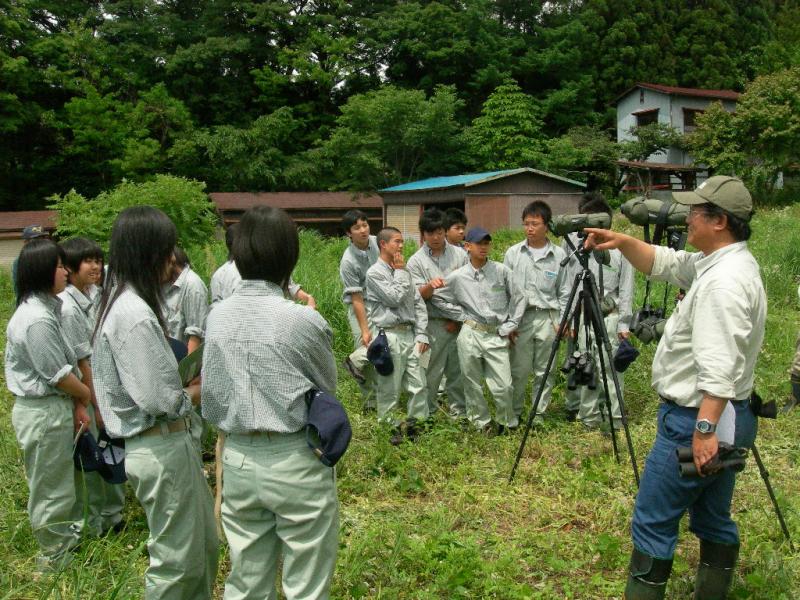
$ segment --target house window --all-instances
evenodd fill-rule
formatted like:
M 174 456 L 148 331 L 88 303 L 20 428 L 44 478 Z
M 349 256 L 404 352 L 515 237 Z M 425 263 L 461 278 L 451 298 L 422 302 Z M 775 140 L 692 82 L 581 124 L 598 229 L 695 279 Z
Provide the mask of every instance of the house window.
M 687 133 L 694 131 L 696 128 L 696 117 L 704 112 L 703 110 L 695 109 L 691 109 L 683 108 L 683 114 L 684 132 Z
M 640 111 L 635 113 L 636 119 L 636 126 L 640 127 L 658 122 L 658 109 L 651 109 L 653 110 Z

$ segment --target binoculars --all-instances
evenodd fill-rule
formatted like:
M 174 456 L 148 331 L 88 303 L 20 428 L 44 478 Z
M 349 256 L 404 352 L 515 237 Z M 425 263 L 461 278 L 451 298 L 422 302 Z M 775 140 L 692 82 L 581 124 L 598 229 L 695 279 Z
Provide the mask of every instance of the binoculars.
M 589 352 L 583 352 L 575 351 L 568 355 L 560 370 L 567 375 L 567 389 L 574 390 L 580 385 L 586 385 L 592 390 L 596 389 L 595 367 L 593 358 Z
M 663 334 L 666 321 L 663 308 L 654 309 L 644 308 L 635 312 L 631 320 L 630 330 L 641 342 L 646 344 L 660 339 Z
M 741 448 L 735 447 L 721 441 L 718 446 L 718 452 L 702 469 L 702 475 L 708 475 L 713 474 L 723 469 L 730 469 L 737 473 L 744 469 L 748 451 L 746 448 Z M 680 447 L 676 449 L 679 471 L 681 477 L 697 477 L 701 475 L 698 471 L 693 461 L 693 453 L 691 447 Z

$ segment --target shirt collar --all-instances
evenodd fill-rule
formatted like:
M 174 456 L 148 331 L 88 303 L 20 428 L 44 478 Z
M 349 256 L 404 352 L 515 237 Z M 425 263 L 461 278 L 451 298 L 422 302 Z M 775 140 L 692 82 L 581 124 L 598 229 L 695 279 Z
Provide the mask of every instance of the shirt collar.
M 42 305 L 47 309 L 54 312 L 59 318 L 61 313 L 61 309 L 63 302 L 59 297 L 50 294 L 38 292 L 31 295 L 25 302 L 37 303 Z
M 548 239 L 543 247 L 538 249 L 533 248 L 529 246 L 527 239 L 523 241 L 522 249 L 528 253 L 532 253 L 535 251 L 544 251 L 545 256 L 554 252 L 554 247 L 550 240 Z
M 713 266 L 725 259 L 728 255 L 747 250 L 747 243 L 746 241 L 732 243 L 717 250 L 708 255 L 705 255 L 695 262 L 696 277 L 700 277 Z
M 437 259 L 445 256 L 448 251 L 448 246 L 451 246 L 446 242 L 440 255 L 438 256 L 434 256 L 433 251 L 427 243 L 423 243 L 422 247 L 425 251 L 428 257 L 433 259 Z
M 368 244 L 366 249 L 361 249 L 350 240 L 350 247 L 353 252 L 358 256 L 368 256 L 369 252 L 371 248 L 371 238 L 368 239 Z
M 254 296 L 284 296 L 284 292 L 279 286 L 272 282 L 264 280 L 247 279 L 243 279 L 241 283 L 234 293 L 235 295 Z
M 469 267 L 473 276 L 473 278 L 477 279 L 484 275 L 486 269 L 491 261 L 488 259 L 480 269 L 476 269 L 470 260 L 468 263 Z
M 377 262 L 376 260 L 376 264 L 380 265 L 387 270 L 392 273 L 394 273 L 394 268 L 390 265 L 382 258 L 379 256 Z
M 171 283 L 167 289 L 170 290 L 182 287 L 185 283 L 188 276 L 189 270 L 190 272 L 190 268 L 188 265 L 183 268 L 181 273 L 175 281 Z
M 81 309 L 85 312 L 90 308 L 91 308 L 93 304 L 92 300 L 88 297 L 76 287 L 72 284 L 68 284 L 65 289 L 66 293 L 71 296 Z

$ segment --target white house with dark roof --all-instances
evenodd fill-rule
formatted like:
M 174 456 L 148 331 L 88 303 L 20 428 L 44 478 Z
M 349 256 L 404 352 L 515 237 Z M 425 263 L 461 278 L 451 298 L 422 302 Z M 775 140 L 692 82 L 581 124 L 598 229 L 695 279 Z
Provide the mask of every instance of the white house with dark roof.
M 720 102 L 725 110 L 734 112 L 740 93 L 730 90 L 719 90 L 687 88 L 648 83 L 637 83 L 616 98 L 617 120 L 617 142 L 633 139 L 632 128 L 657 122 L 670 126 L 681 133 L 689 133 L 694 129 L 697 115 L 705 111 L 712 102 Z M 624 171 L 648 172 L 652 179 L 652 188 L 657 189 L 691 189 L 708 174 L 702 165 L 695 165 L 691 156 L 681 148 L 670 148 L 666 151 L 653 154 L 644 162 L 618 161 Z

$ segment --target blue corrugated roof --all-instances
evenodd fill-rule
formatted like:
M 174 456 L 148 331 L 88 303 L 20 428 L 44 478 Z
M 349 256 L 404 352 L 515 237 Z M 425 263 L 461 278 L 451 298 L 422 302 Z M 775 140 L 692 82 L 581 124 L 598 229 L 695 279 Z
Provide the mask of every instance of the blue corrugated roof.
M 434 177 L 391 187 L 380 190 L 382 192 L 390 192 L 411 191 L 452 187 L 473 183 L 498 176 L 513 173 L 520 169 L 512 169 L 506 170 L 451 176 Z
M 396 192 L 417 191 L 446 188 L 460 186 L 471 186 L 481 182 L 503 177 L 513 174 L 525 172 L 530 172 L 567 182 L 580 186 L 585 187 L 583 183 L 534 169 L 528 168 L 513 169 L 452 176 L 435 177 L 399 185 L 379 190 L 381 192 Z

